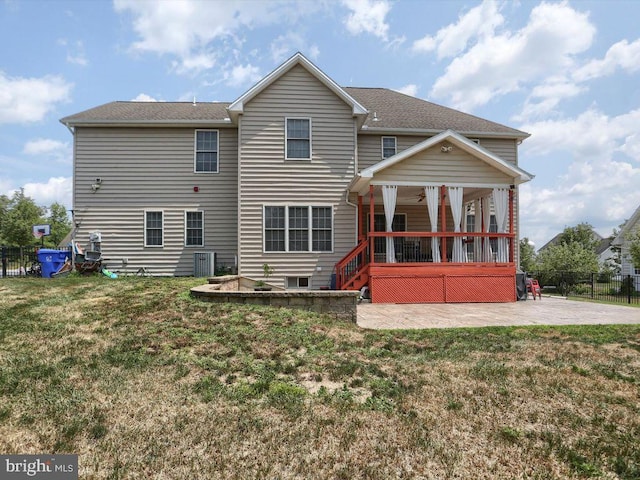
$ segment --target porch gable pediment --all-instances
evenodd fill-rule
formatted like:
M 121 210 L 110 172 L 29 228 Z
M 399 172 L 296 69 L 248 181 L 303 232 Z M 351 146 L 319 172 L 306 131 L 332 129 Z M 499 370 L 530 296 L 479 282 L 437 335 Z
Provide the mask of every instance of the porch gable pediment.
M 442 142 L 465 153 L 467 157 L 482 163 L 477 167 L 486 172 L 495 171 L 495 181 L 502 183 L 518 184 L 526 182 L 532 179 L 532 175 L 452 130 L 447 130 L 421 142 L 393 156 L 383 160 L 361 171 L 352 182 L 351 191 L 362 191 L 370 184 L 376 181 L 376 177 L 381 180 L 388 180 L 391 172 L 397 175 L 402 169 L 403 164 L 408 164 L 421 156 L 426 154 L 428 150 L 439 146 L 445 148 Z M 449 151 L 436 152 L 443 160 L 453 157 Z M 477 175 L 477 171 L 469 171 L 470 184 Z M 414 181 L 419 180 L 412 173 L 406 180 Z M 430 181 L 442 183 L 440 178 L 434 178 Z M 442 171 L 443 180 L 446 176 L 446 172 Z

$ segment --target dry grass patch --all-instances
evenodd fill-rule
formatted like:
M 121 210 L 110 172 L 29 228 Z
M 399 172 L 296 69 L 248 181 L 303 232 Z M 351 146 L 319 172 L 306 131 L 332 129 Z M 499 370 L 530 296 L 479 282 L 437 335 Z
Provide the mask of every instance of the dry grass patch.
M 201 282 L 193 279 L 69 278 L 45 282 L 31 279 L 0 280 L 0 450 L 8 453 L 65 452 L 80 453 L 81 478 L 224 478 L 337 478 L 352 479 L 423 478 L 640 478 L 640 326 L 503 328 L 391 332 L 370 332 L 314 314 L 282 309 L 201 303 L 188 297 L 188 288 Z

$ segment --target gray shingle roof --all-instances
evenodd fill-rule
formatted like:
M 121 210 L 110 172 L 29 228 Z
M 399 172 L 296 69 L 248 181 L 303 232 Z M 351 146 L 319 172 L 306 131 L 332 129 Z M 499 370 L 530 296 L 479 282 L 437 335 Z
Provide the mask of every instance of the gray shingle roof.
M 467 135 L 471 133 L 501 134 L 517 137 L 528 137 L 526 133 L 494 122 L 384 88 L 363 88 L 345 87 L 345 91 L 370 112 L 364 124 L 366 128 L 377 129 L 399 129 L 438 132 L 450 129 Z M 104 124 L 185 123 L 228 122 L 229 114 L 226 109 L 231 104 L 227 102 L 202 102 L 194 105 L 190 102 L 129 102 L 115 101 L 61 119 L 62 123 L 71 125 L 88 124 Z
M 384 88 L 366 88 L 344 87 L 345 91 L 357 101 L 367 108 L 370 113 L 364 125 L 370 128 L 424 130 L 443 131 L 449 129 L 462 133 L 499 133 L 519 137 L 529 137 L 527 133 L 484 119 L 391 90 Z M 374 121 L 374 112 L 378 120 Z
M 195 105 L 191 102 L 127 102 L 115 101 L 60 119 L 62 123 L 74 125 L 85 123 L 125 123 L 184 122 L 221 121 L 229 117 L 226 107 L 230 104 L 226 102 L 218 102 L 214 103 L 202 102 Z

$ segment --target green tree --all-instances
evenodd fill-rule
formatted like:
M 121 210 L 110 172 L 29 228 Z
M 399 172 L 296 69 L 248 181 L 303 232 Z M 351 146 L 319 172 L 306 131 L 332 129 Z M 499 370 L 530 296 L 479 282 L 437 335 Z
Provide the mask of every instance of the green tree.
M 541 274 L 541 283 L 544 285 L 555 285 L 561 294 L 566 295 L 573 287 L 578 282 L 588 277 L 593 273 L 598 272 L 599 267 L 597 257 L 595 251 L 587 248 L 581 243 L 574 241 L 570 243 L 562 243 L 549 247 L 538 254 L 538 267 Z
M 33 225 L 44 223 L 43 222 L 44 209 L 36 205 L 33 199 L 25 195 L 23 188 L 14 193 L 8 205 L 6 212 L 3 216 L 2 225 L 2 237 L 8 244 L 16 246 L 24 246 L 35 243 L 32 231 Z
M 4 244 L 6 241 L 3 236 L 3 223 L 5 219 L 9 209 L 10 199 L 5 195 L 0 195 L 0 244 Z
M 536 262 L 536 256 L 534 246 L 530 242 L 530 241 L 526 236 L 520 240 L 519 244 L 520 260 L 520 269 L 526 272 L 531 272 L 537 269 Z
M 65 206 L 59 203 L 55 202 L 48 208 L 49 214 L 46 221 L 51 227 L 51 234 L 48 239 L 49 243 L 57 247 L 71 229 L 71 223 Z
M 574 227 L 566 227 L 560 235 L 558 243 L 567 245 L 576 242 L 583 246 L 587 250 L 594 252 L 600 242 L 598 237 L 594 232 L 592 225 L 583 222 Z

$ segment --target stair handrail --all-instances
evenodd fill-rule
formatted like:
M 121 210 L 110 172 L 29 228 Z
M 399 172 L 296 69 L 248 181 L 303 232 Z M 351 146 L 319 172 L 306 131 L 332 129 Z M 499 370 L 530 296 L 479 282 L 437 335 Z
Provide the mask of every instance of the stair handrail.
M 344 272 L 344 269 L 368 248 L 369 244 L 369 239 L 363 239 L 336 264 L 336 288 L 340 289 L 353 278 L 361 273 L 365 269 L 369 262 L 369 255 L 362 255 L 362 261 L 358 267 L 351 272 Z

